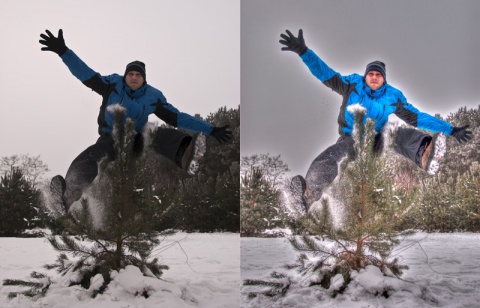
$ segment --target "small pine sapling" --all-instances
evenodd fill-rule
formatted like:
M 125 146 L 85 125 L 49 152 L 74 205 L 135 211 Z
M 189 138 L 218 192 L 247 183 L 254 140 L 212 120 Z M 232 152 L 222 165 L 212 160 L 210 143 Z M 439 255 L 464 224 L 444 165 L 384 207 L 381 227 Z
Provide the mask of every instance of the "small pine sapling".
M 335 200 L 336 211 L 343 214 L 338 224 L 332 217 L 332 204 L 327 197 L 320 200 L 321 206 L 298 220 L 308 235 L 290 238 L 290 243 L 300 253 L 295 263 L 284 266 L 288 269 L 294 269 L 301 275 L 299 280 L 290 279 L 288 285 L 297 284 L 304 286 L 320 285 L 334 297 L 346 289 L 351 280 L 351 272 L 363 269 L 370 265 L 378 267 L 385 275 L 399 277 L 407 266 L 399 264 L 397 258 L 391 258 L 393 248 L 399 243 L 399 239 L 404 233 L 398 231 L 409 205 L 402 189 L 395 186 L 389 170 L 386 166 L 386 158 L 374 151 L 376 135 L 374 122 L 365 118 L 365 109 L 356 107 L 353 111 L 355 118 L 354 140 L 355 156 L 354 161 L 343 161 L 338 178 L 331 187 Z M 271 287 L 268 291 L 263 290 L 252 294 L 262 294 L 266 293 L 278 294 L 285 286 L 285 277 L 281 277 L 281 281 L 271 281 L 262 285 Z M 262 286 L 261 281 L 248 281 L 250 285 Z M 333 285 L 334 277 L 337 282 Z
M 53 236 L 48 239 L 53 247 L 61 253 L 55 264 L 45 266 L 49 269 L 54 268 L 63 275 L 68 274 L 71 278 L 71 284 L 89 288 L 93 277 L 101 273 L 104 283 L 100 289 L 94 291 L 93 296 L 104 291 L 111 280 L 110 275 L 112 271 L 118 271 L 129 265 L 137 266 L 144 275 L 159 278 L 168 267 L 158 263 L 158 258 L 151 258 L 153 249 L 160 243 L 159 236 L 164 235 L 154 230 L 169 208 L 168 203 L 161 203 L 155 192 L 155 184 L 146 157 L 149 153 L 148 147 L 143 148 L 143 141 L 152 139 L 148 136 L 143 137 L 135 132 L 133 121 L 125 117 L 125 111 L 121 106 L 108 110 L 114 114 L 115 122 L 113 134 L 115 155 L 113 161 L 106 158 L 99 163 L 99 173 L 92 185 L 87 196 L 82 198 L 81 202 L 71 209 L 63 220 L 63 224 L 68 232 L 60 236 Z

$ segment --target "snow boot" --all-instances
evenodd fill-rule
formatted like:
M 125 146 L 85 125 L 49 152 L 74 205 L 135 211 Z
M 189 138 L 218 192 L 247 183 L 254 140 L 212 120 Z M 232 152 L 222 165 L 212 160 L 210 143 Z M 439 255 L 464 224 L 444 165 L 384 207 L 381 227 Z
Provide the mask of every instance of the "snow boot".
M 62 209 L 66 212 L 67 212 L 67 208 L 64 195 L 66 190 L 66 182 L 64 178 L 60 175 L 56 175 L 58 176 L 53 177 L 50 184 L 50 190 L 56 204 L 60 204 Z
M 206 138 L 204 134 L 201 133 L 194 135 L 191 141 L 186 148 L 183 154 L 182 159 L 182 168 L 187 171 L 188 175 L 194 175 L 198 172 L 199 168 L 199 161 L 203 156 L 206 150 Z
M 294 177 L 293 177 L 290 184 L 290 188 L 292 197 L 292 201 L 298 209 L 299 207 L 300 204 L 300 210 L 305 213 L 304 214 L 308 213 L 308 207 L 305 196 L 306 184 L 306 182 L 302 175 L 298 175 Z
M 422 168 L 427 171 L 428 175 L 435 175 L 438 171 L 440 167 L 440 161 L 446 153 L 446 137 L 443 133 L 439 133 L 434 135 L 431 141 L 425 150 L 422 156 Z

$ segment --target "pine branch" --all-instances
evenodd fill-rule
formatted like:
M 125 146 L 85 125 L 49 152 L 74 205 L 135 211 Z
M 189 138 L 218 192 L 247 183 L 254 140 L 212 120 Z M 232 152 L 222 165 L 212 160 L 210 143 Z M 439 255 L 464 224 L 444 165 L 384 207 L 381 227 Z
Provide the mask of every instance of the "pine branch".
M 243 285 L 247 286 L 268 287 L 268 289 L 259 291 L 250 292 L 248 296 L 249 298 L 253 298 L 259 295 L 263 295 L 271 298 L 276 297 L 285 296 L 292 283 L 291 279 L 285 275 L 277 272 L 271 273 L 271 277 L 280 281 L 277 282 L 273 281 L 269 281 L 254 279 L 245 279 Z
M 5 279 L 3 283 L 4 286 L 28 287 L 29 289 L 25 291 L 14 292 L 10 292 L 8 295 L 9 298 L 14 298 L 21 294 L 25 296 L 30 297 L 44 296 L 52 283 L 50 279 L 43 274 L 36 272 L 32 272 L 30 275 L 31 278 L 37 279 L 42 281 L 36 282 L 23 280 L 11 279 Z

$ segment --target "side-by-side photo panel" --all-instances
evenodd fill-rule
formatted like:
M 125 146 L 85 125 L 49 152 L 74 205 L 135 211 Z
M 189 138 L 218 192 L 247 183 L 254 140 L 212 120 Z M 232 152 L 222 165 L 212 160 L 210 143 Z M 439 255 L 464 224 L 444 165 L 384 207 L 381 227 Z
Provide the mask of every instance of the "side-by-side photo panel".
M 0 12 L 0 26 L 3 40 L 0 61 L 3 72 L 0 85 L 4 94 L 0 107 L 0 260 L 0 307 L 21 307 L 239 307 L 240 263 L 240 0 L 189 0 L 180 2 L 143 0 L 137 2 L 117 1 L 42 1 L 26 0 L 18 2 L 3 2 Z
M 242 0 L 241 5 L 241 278 L 241 307 L 404 307 L 444 306 L 449 307 L 472 307 L 477 305 L 480 269 L 473 260 L 480 254 L 479 169 L 480 79 L 480 4 L 474 1 L 336 1 L 267 1 Z

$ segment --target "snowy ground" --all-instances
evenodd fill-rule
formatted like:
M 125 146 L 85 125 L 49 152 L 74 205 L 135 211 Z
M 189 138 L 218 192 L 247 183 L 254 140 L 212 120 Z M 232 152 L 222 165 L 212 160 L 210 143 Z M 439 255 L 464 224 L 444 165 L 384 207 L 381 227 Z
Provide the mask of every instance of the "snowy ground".
M 480 307 L 480 234 L 465 233 L 443 234 L 433 234 L 419 233 L 405 239 L 400 247 L 396 252 L 402 263 L 410 267 L 404 274 L 401 280 L 393 280 L 383 276 L 373 268 L 369 268 L 356 276 L 344 294 L 338 296 L 334 299 L 328 296 L 328 292 L 317 287 L 297 287 L 288 291 L 286 296 L 275 301 L 261 296 L 253 299 L 248 299 L 247 294 L 251 287 L 242 287 L 241 307 L 410 307 Z M 294 275 L 296 272 L 287 272 L 282 265 L 295 262 L 296 254 L 289 243 L 285 239 L 241 238 L 241 279 L 261 279 L 268 280 L 269 275 L 273 270 Z M 389 299 L 373 295 L 380 285 L 389 285 L 391 289 Z
M 46 240 L 42 238 L 0 238 L 0 280 L 9 279 L 27 279 L 32 271 L 42 272 L 53 278 L 57 283 L 49 289 L 46 297 L 33 301 L 22 296 L 12 299 L 7 298 L 8 293 L 12 291 L 12 287 L 0 286 L 0 307 L 56 307 L 61 308 L 100 307 L 104 308 L 117 307 L 223 307 L 240 307 L 239 287 L 240 283 L 240 264 L 239 235 L 228 233 L 204 234 L 193 234 L 179 233 L 166 239 L 155 251 L 155 255 L 160 258 L 162 264 L 167 264 L 171 268 L 165 271 L 161 280 L 142 276 L 136 267 L 129 267 L 115 275 L 106 293 L 91 300 L 88 291 L 75 287 L 61 286 L 66 282 L 54 271 L 48 271 L 42 268 L 43 265 L 54 263 L 57 255 Z M 135 296 L 136 291 L 149 290 L 150 297 Z

